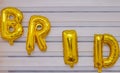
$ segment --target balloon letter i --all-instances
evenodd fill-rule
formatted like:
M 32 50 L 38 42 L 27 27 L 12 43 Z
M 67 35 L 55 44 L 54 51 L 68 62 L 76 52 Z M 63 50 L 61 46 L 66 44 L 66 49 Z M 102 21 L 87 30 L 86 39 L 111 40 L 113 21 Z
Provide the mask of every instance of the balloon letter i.
M 64 30 L 62 34 L 63 44 L 63 48 L 64 60 L 65 64 L 67 64 L 71 66 L 72 67 L 74 67 L 74 63 L 75 65 L 78 61 L 78 51 L 77 38 L 77 34 L 75 30 L 65 30 L 65 32 Z
M 23 17 L 23 16 L 22 12 L 17 9 L 13 7 L 8 7 L 4 9 L 1 11 L 1 31 L 0 29 L 1 33 L 1 37 L 4 39 L 9 41 L 10 45 L 13 45 L 14 40 L 15 40 L 20 37 L 21 37 L 21 36 L 23 33 L 23 28 L 21 24 Z
M 94 67 L 97 68 L 98 68 L 98 72 L 101 73 L 102 71 L 102 67 L 105 68 L 107 68 L 113 66 L 115 64 L 119 57 L 119 46 L 117 41 L 112 35 L 108 34 L 102 34 L 104 35 L 100 34 L 95 34 L 94 39 Z M 106 44 L 108 45 L 110 49 L 110 53 L 108 57 L 107 58 L 103 58 L 103 45 Z
M 38 45 L 38 46 L 41 51 L 46 51 L 47 47 L 45 39 L 48 34 L 50 30 L 50 24 L 49 20 L 45 17 L 41 16 L 39 16 L 33 15 L 35 16 L 31 16 L 29 23 L 28 32 L 26 45 L 26 49 L 28 53 L 28 55 L 31 55 L 31 52 L 34 51 L 34 45 L 36 41 Z

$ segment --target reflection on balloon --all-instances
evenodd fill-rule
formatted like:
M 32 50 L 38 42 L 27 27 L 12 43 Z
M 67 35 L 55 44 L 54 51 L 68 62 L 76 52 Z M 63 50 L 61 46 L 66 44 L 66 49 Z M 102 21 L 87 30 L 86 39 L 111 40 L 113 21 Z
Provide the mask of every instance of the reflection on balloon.
M 77 38 L 77 34 L 75 30 L 65 30 L 65 32 L 64 30 L 62 34 L 63 44 L 63 48 L 64 60 L 65 64 L 67 64 L 71 66 L 72 68 L 74 65 L 75 64 L 78 62 L 78 51 Z
M 107 68 L 113 66 L 115 64 L 119 57 L 119 46 L 117 41 L 112 35 L 108 34 L 102 34 L 104 35 L 100 34 L 95 34 L 94 39 L 94 67 L 97 68 L 98 68 L 98 72 L 101 73 L 102 71 L 102 67 L 105 68 Z M 107 58 L 103 58 L 103 48 L 104 44 L 108 45 L 110 49 L 110 53 L 108 57 Z
M 98 68 L 98 72 L 100 73 L 102 72 L 102 68 L 106 68 L 111 67 L 115 64 L 119 57 L 119 46 L 117 41 L 114 36 L 113 36 L 109 34 L 95 34 L 94 39 L 94 67 L 97 68 Z M 21 11 L 16 8 L 12 7 L 6 7 L 8 8 L 4 8 L 1 12 L 0 21 L 0 30 L 1 34 L 0 34 L 2 38 L 8 41 L 10 45 L 13 45 L 15 40 L 21 37 L 23 33 L 23 28 L 21 24 L 22 24 L 23 15 Z M 29 22 L 28 31 L 26 44 L 26 48 L 28 55 L 32 55 L 31 54 L 34 50 L 35 41 L 37 43 L 40 50 L 42 51 L 46 51 L 47 49 L 46 40 L 45 40 L 50 31 L 50 23 L 48 19 L 46 17 L 42 16 L 32 15 Z M 62 33 L 63 48 L 64 60 L 65 64 L 70 65 L 70 67 L 74 67 L 74 63 L 75 65 L 78 61 L 78 51 L 77 38 L 77 34 L 75 30 L 64 30 Z M 110 50 L 109 56 L 106 58 L 103 57 L 103 47 L 105 44 L 109 46 Z
M 22 22 L 23 16 L 22 12 L 17 9 L 13 7 L 8 7 L 4 9 L 1 11 L 1 31 L 0 29 L 1 33 L 1 37 L 6 40 L 9 41 L 10 45 L 13 45 L 14 40 L 15 40 L 20 37 L 21 37 L 21 36 L 23 33 L 23 28 L 21 24 Z
M 28 32 L 26 45 L 26 49 L 28 53 L 28 55 L 31 55 L 31 52 L 34 51 L 34 47 L 35 41 L 37 42 L 38 46 L 41 51 L 46 51 L 47 47 L 45 39 L 48 34 L 50 30 L 50 23 L 48 19 L 46 17 L 33 15 L 34 16 L 31 16 L 29 23 Z

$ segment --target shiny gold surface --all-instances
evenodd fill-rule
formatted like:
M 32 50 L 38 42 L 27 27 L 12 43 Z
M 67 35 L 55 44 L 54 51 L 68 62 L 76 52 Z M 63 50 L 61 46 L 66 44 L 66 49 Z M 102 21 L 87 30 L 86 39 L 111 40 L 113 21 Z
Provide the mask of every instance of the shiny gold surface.
M 63 46 L 64 60 L 65 64 L 67 64 L 71 66 L 72 68 L 74 65 L 75 64 L 78 62 L 78 51 L 77 38 L 77 34 L 75 30 L 65 30 L 65 32 L 64 30 L 62 34 L 63 42 Z
M 21 36 L 23 33 L 23 28 L 21 24 L 22 23 L 23 15 L 21 11 L 16 8 L 12 7 L 6 7 L 8 8 L 4 8 L 1 12 L 1 31 L 0 29 L 1 33 L 1 37 L 6 40 L 9 41 L 10 46 L 11 45 L 13 45 L 14 40 L 15 40 L 20 37 L 21 37 Z
M 50 30 L 50 22 L 49 21 L 46 17 L 34 15 L 32 16 L 31 17 L 29 22 L 28 31 L 28 32 L 26 44 L 26 49 L 28 53 L 28 55 L 31 55 L 31 52 L 34 51 L 34 47 L 36 41 L 38 45 L 38 46 L 41 51 L 46 51 L 47 47 L 45 39 L 48 34 Z
M 102 71 L 102 66 L 104 68 L 108 68 L 114 65 L 118 59 L 119 57 L 119 46 L 117 41 L 114 36 L 113 36 L 109 34 L 102 34 L 104 35 L 100 34 L 95 34 L 94 39 L 94 67 L 97 68 L 98 68 L 98 72 L 101 73 Z M 103 48 L 104 44 L 108 45 L 110 49 L 110 52 L 108 57 L 107 58 L 103 58 Z

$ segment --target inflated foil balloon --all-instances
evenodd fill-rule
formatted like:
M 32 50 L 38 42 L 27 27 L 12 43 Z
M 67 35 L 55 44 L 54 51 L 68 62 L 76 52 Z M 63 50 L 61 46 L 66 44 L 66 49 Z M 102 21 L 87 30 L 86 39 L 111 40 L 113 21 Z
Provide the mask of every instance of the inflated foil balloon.
M 21 24 L 22 23 L 23 15 L 21 11 L 16 8 L 12 7 L 6 7 L 8 8 L 4 8 L 1 12 L 1 31 L 0 29 L 1 33 L 1 37 L 6 40 L 9 41 L 10 45 L 13 45 L 14 41 L 15 40 L 20 37 L 21 37 L 21 36 L 23 33 L 23 28 Z
M 49 21 L 46 17 L 33 15 L 34 16 L 31 16 L 29 23 L 28 32 L 26 45 L 26 49 L 28 53 L 28 55 L 31 55 L 31 52 L 34 51 L 35 40 L 37 42 L 38 46 L 41 51 L 46 51 L 47 47 L 45 39 L 48 34 L 50 30 L 50 26 L 51 28 L 50 23 Z
M 0 36 L 1 34 L 1 23 L 0 25 Z M 0 16 L 0 23 L 1 21 L 1 14 Z
M 98 68 L 98 72 L 101 73 L 102 71 L 102 66 L 104 68 L 108 68 L 114 65 L 118 59 L 119 57 L 119 46 L 117 41 L 112 35 L 108 34 L 102 34 L 104 35 L 100 34 L 95 34 L 94 39 L 94 67 L 97 68 Z M 108 57 L 107 58 L 103 58 L 103 48 L 104 44 L 108 45 L 110 49 L 110 52 Z
M 67 64 L 71 66 L 72 67 L 74 67 L 74 63 L 75 65 L 78 61 L 78 51 L 77 38 L 77 34 L 75 30 L 65 30 L 65 32 L 64 30 L 62 34 L 63 44 L 63 48 L 64 60 L 65 64 Z

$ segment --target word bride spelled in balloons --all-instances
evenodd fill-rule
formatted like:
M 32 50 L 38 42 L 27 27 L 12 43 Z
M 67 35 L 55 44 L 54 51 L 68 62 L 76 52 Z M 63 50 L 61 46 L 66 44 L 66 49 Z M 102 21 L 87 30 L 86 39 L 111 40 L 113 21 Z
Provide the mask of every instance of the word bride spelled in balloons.
M 93 54 L 94 60 L 94 67 L 97 68 L 99 73 L 102 71 L 102 68 L 107 68 L 113 66 L 115 64 L 119 57 L 119 46 L 118 42 L 115 38 L 115 37 L 110 34 L 95 34 L 94 37 L 94 56 Z M 22 28 L 23 13 L 19 10 L 17 8 L 11 7 L 6 7 L 8 8 L 4 8 L 1 12 L 1 16 L 0 18 L 1 24 L 0 28 L 1 36 L 4 40 L 6 40 L 11 44 L 9 45 L 13 45 L 15 40 L 21 37 L 24 31 L 23 26 Z M 42 51 L 46 51 L 47 49 L 47 45 L 45 39 L 46 37 L 49 33 L 51 29 L 49 28 L 51 28 L 49 19 L 46 18 L 46 17 L 38 15 L 32 15 L 29 21 L 28 32 L 26 42 L 26 48 L 28 55 L 32 55 L 31 54 L 34 50 L 34 46 L 35 42 L 37 43 L 40 50 Z M 62 32 L 63 48 L 64 60 L 65 64 L 67 64 L 71 66 L 69 67 L 74 67 L 74 63 L 75 65 L 78 61 L 78 53 L 77 36 L 77 32 L 74 30 L 65 30 Z M 110 53 L 108 57 L 106 58 L 103 57 L 103 48 L 104 44 L 108 45 L 110 49 Z M 38 27 L 41 27 L 41 29 L 38 29 Z

